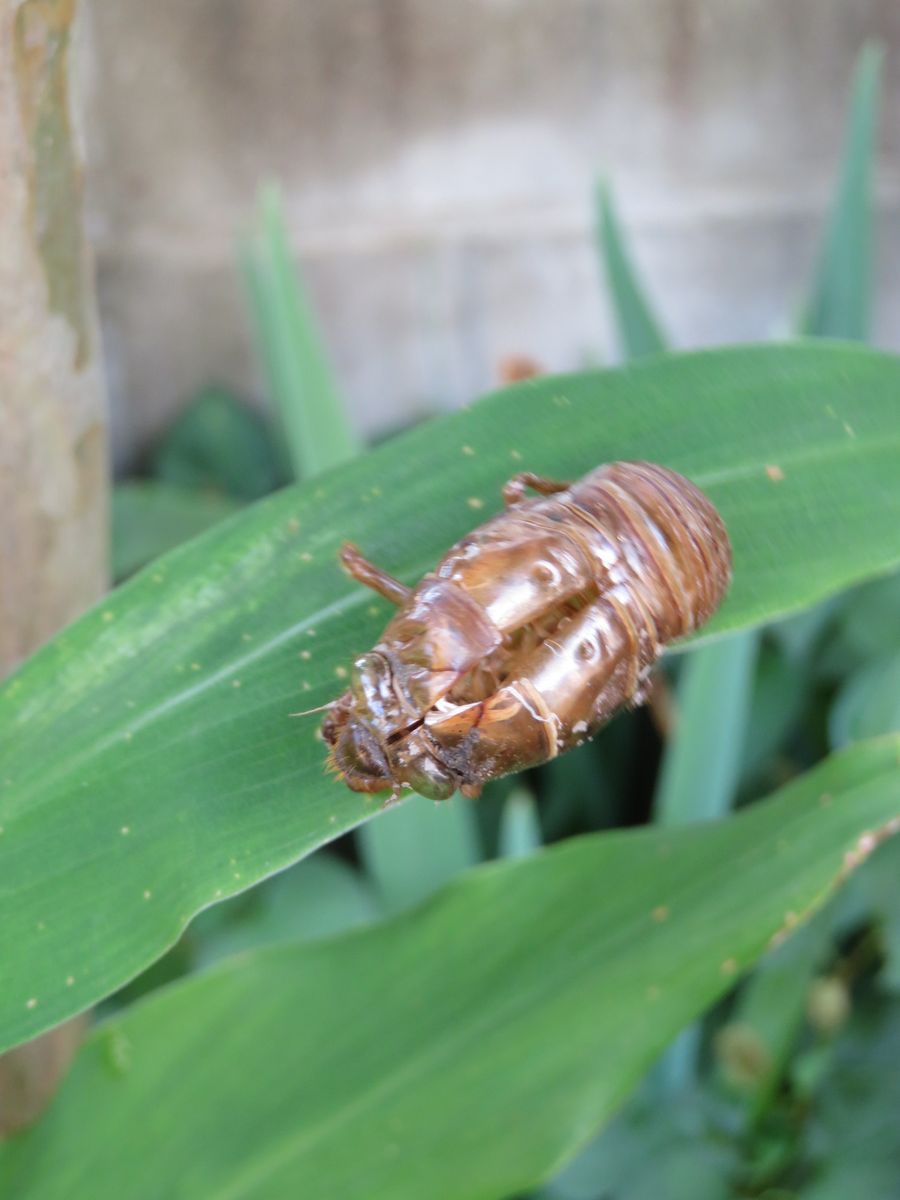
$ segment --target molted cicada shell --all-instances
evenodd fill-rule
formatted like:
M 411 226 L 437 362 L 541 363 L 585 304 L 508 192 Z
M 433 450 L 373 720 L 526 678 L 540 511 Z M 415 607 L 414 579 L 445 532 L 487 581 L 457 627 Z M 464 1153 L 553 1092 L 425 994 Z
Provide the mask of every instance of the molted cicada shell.
M 591 737 L 622 704 L 642 702 L 646 678 L 667 642 L 696 630 L 718 607 L 730 580 L 731 550 L 724 524 L 712 504 L 689 480 L 661 466 L 639 461 L 602 465 L 574 485 L 525 473 L 515 476 L 503 489 L 506 509 L 453 546 L 433 571 L 412 590 L 365 560 L 353 546 L 344 546 L 341 559 L 352 576 L 400 606 L 377 645 L 354 663 L 350 689 L 330 706 L 321 733 L 331 748 L 331 762 L 352 790 L 371 792 L 408 787 L 432 799 L 447 799 L 457 790 L 476 796 L 485 781 L 544 762 Z M 526 500 L 527 488 L 540 496 Z

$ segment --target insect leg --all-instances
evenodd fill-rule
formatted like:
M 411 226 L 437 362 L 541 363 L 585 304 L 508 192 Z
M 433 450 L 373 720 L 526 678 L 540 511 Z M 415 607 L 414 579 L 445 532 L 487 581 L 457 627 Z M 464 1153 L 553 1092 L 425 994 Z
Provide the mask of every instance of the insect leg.
M 342 545 L 339 556 L 341 563 L 350 575 L 359 582 L 375 591 L 389 601 L 397 605 L 405 604 L 412 590 L 366 559 L 355 545 L 349 542 Z
M 529 472 L 521 472 L 514 476 L 503 486 L 502 493 L 504 503 L 508 506 L 515 505 L 524 499 L 526 489 L 530 489 L 541 495 L 550 495 L 566 490 L 571 486 L 570 482 L 551 480 L 545 477 Z

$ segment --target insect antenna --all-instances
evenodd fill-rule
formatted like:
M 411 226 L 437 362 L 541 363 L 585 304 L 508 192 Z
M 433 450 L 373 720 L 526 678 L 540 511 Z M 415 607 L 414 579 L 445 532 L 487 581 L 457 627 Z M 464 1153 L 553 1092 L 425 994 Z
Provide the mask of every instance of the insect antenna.
M 301 717 L 330 709 L 338 702 L 335 699 L 322 705 L 311 708 L 306 710 L 286 714 L 291 717 Z

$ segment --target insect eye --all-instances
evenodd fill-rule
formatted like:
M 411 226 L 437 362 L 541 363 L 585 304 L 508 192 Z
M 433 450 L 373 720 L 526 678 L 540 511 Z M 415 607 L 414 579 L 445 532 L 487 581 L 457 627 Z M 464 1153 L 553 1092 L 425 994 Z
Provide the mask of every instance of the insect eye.
M 357 721 L 345 726 L 335 748 L 335 760 L 342 773 L 356 784 L 357 790 L 376 791 L 390 784 L 391 772 L 385 755 L 374 734 Z

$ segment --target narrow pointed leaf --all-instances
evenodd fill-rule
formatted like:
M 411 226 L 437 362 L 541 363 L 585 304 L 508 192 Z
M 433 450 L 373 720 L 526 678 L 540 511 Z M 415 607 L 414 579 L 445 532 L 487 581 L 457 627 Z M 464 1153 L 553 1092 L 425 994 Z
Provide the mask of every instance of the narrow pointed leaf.
M 684 665 L 679 687 L 676 729 L 667 745 L 656 795 L 656 820 L 670 825 L 722 816 L 729 810 L 739 777 L 757 650 L 757 638 L 753 632 L 731 635 L 699 649 Z
M 880 47 L 870 44 L 861 52 L 854 78 L 848 124 L 838 186 L 819 256 L 812 291 L 800 324 L 802 332 L 815 336 L 864 339 L 869 335 L 871 303 L 871 180 L 877 130 L 881 72 L 883 53 Z
M 666 340 L 646 297 L 633 265 L 630 252 L 623 237 L 609 188 L 601 184 L 597 190 L 597 238 L 611 296 L 613 313 L 618 331 L 623 357 L 630 360 L 662 353 L 667 349 Z
M 271 393 L 281 417 L 295 476 L 304 479 L 352 458 L 359 447 L 346 415 L 322 339 L 291 255 L 279 192 L 270 187 L 261 194 L 256 229 L 240 250 L 248 299 L 259 346 L 259 352 Z

